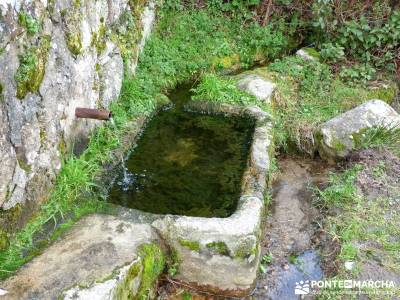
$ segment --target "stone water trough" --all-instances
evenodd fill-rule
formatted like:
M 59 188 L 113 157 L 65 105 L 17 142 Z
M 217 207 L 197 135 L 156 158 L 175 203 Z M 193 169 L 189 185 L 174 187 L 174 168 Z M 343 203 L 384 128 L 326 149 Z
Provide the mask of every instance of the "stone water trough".
M 124 207 L 118 207 L 116 215 L 93 215 L 83 218 L 61 239 L 55 242 L 40 255 L 24 266 L 13 276 L 2 283 L 1 287 L 4 294 L 1 299 L 133 299 L 145 290 L 148 297 L 154 296 L 154 291 L 147 284 L 144 279 L 146 254 L 140 250 L 143 245 L 155 245 L 164 252 L 166 256 L 174 259 L 176 270 L 172 279 L 190 286 L 194 289 L 220 295 L 241 297 L 249 295 L 253 290 L 260 261 L 260 241 L 262 234 L 262 221 L 264 213 L 264 193 L 267 189 L 268 176 L 273 150 L 271 117 L 257 106 L 239 107 L 222 104 L 213 104 L 209 102 L 194 101 L 186 104 L 185 109 L 214 114 L 224 114 L 230 116 L 245 116 L 254 119 L 255 125 L 247 162 L 241 182 L 241 190 L 236 210 L 229 217 L 200 217 L 152 214 Z M 129 139 L 135 140 L 144 124 L 143 120 L 138 122 Z

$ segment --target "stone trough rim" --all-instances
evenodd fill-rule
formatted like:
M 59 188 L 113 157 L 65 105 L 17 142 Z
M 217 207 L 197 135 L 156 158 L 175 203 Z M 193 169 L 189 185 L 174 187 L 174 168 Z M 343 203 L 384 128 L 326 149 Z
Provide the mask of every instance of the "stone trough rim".
M 133 214 L 135 219 L 142 216 L 148 220 L 144 223 L 152 223 L 151 220 L 156 220 L 161 218 L 168 217 L 176 220 L 183 217 L 195 220 L 223 220 L 235 218 L 241 210 L 245 210 L 244 204 L 249 202 L 248 198 L 256 198 L 264 204 L 264 198 L 263 193 L 266 188 L 266 182 L 261 178 L 269 172 L 269 164 L 264 166 L 258 166 L 250 159 L 253 154 L 253 144 L 260 139 L 255 137 L 256 130 L 260 128 L 265 128 L 270 139 L 272 139 L 272 127 L 271 129 L 272 116 L 256 105 L 235 105 L 224 103 L 217 103 L 206 100 L 191 100 L 183 106 L 185 111 L 215 115 L 222 114 L 230 116 L 247 116 L 255 120 L 255 125 L 252 134 L 252 139 L 249 151 L 248 158 L 241 180 L 241 190 L 236 208 L 232 214 L 226 217 L 209 217 L 191 216 L 175 214 L 160 214 L 148 212 L 139 209 L 126 207 L 118 204 L 112 204 L 117 210 L 117 215 L 127 218 Z M 151 119 L 157 115 L 159 111 L 174 104 L 169 103 L 162 106 L 151 114 L 146 119 L 140 126 L 142 126 L 137 133 L 134 144 L 140 142 L 141 136 L 146 129 L 147 124 Z M 262 183 L 262 192 L 257 192 L 251 189 L 243 186 L 245 178 L 250 181 Z M 124 159 L 125 160 L 135 151 L 136 145 L 128 150 Z M 250 172 L 250 168 L 254 168 L 255 172 Z M 261 180 L 257 179 L 260 175 Z

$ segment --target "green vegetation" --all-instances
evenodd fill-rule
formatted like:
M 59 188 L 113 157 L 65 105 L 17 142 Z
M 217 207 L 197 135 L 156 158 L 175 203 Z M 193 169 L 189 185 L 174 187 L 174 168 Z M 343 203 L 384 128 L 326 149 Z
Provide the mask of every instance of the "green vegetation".
M 180 245 L 189 249 L 196 252 L 200 252 L 200 243 L 197 241 L 193 241 L 182 239 L 179 240 Z
M 253 96 L 236 88 L 235 81 L 230 78 L 223 78 L 213 73 L 209 73 L 204 75 L 201 79 L 200 83 L 193 90 L 194 96 L 191 98 L 194 100 L 207 100 L 219 103 L 225 103 L 241 105 L 246 105 L 256 103 L 257 99 Z
M 28 92 L 37 92 L 43 79 L 45 72 L 45 68 L 47 61 L 48 57 L 48 53 L 50 46 L 50 36 L 42 36 L 39 41 L 38 46 L 33 46 L 26 50 L 26 52 L 19 57 L 19 66 L 15 75 L 15 79 L 17 84 L 17 92 L 16 96 L 21 99 L 25 97 Z
M 319 207 L 334 207 L 332 206 L 340 207 L 347 204 L 351 204 L 360 200 L 360 197 L 357 192 L 357 189 L 354 183 L 357 175 L 360 170 L 361 170 L 361 166 L 357 165 L 352 168 L 347 170 L 341 174 L 336 174 L 332 173 L 329 182 L 329 186 L 323 190 L 316 189 L 317 199 L 314 204 Z
M 337 70 L 343 69 L 344 75 L 352 80 L 361 82 L 373 77 L 383 70 L 393 73 L 395 68 L 395 60 L 399 50 L 400 40 L 399 30 L 400 22 L 400 7 L 397 1 L 386 0 L 376 1 L 370 5 L 365 5 L 365 1 L 343 1 L 339 3 L 332 0 L 315 0 L 311 1 L 301 0 L 293 1 L 272 1 L 268 14 L 265 6 L 260 5 L 258 12 L 262 23 L 275 22 L 285 22 L 290 29 L 301 33 L 307 32 L 306 36 L 302 33 L 296 36 L 297 41 L 307 45 L 313 45 L 321 52 L 321 56 L 324 61 L 330 63 Z M 264 1 L 254 1 L 258 4 Z M 227 1 L 233 3 L 237 1 Z
M 111 31 L 110 36 L 111 40 L 117 45 L 121 52 L 122 57 L 124 61 L 126 65 L 130 59 L 133 58 L 137 50 L 136 48 L 137 44 L 140 37 L 140 29 L 139 22 L 135 18 L 132 13 L 128 12 L 124 12 L 120 17 L 118 22 L 111 27 Z
M 311 154 L 315 151 L 315 137 L 313 133 L 316 127 L 320 124 L 343 112 L 348 110 L 374 97 L 392 89 L 390 86 L 383 88 L 382 92 L 377 92 L 377 89 L 369 89 L 359 85 L 350 85 L 339 77 L 334 75 L 326 64 L 314 62 L 305 61 L 297 57 L 288 57 L 274 62 L 265 69 L 266 73 L 277 85 L 278 89 L 274 104 L 276 121 L 275 126 L 275 141 L 278 147 L 282 147 L 284 151 L 291 151 L 294 147 L 303 152 Z M 392 99 L 384 99 L 390 102 Z
M 350 85 L 339 76 L 332 73 L 328 65 L 323 63 L 306 61 L 296 56 L 289 56 L 282 59 L 278 59 L 266 67 L 259 68 L 248 72 L 262 77 L 277 84 L 277 90 L 273 104 L 275 119 L 275 143 L 286 152 L 297 151 L 313 154 L 316 148 L 316 143 L 314 133 L 315 128 L 320 124 L 332 118 L 337 115 L 373 98 L 382 97 L 390 103 L 393 99 L 397 91 L 395 87 L 389 84 L 378 88 L 366 88 L 360 85 Z M 207 100 L 219 103 L 227 103 L 241 105 L 257 104 L 267 111 L 271 112 L 271 107 L 256 100 L 256 98 L 236 88 L 235 84 L 240 77 L 221 76 L 214 73 L 205 73 L 201 78 L 199 83 L 193 90 L 194 95 L 191 99 L 198 100 Z M 338 144 L 338 149 L 344 146 Z
M 373 127 L 367 130 L 362 133 L 356 138 L 353 139 L 359 142 L 355 144 L 360 148 L 366 149 L 370 148 L 387 149 L 400 158 L 400 126 L 393 126 L 388 128 L 381 126 Z
M 165 257 L 163 252 L 160 247 L 155 244 L 145 244 L 140 248 L 139 254 L 143 259 L 143 269 L 142 278 L 138 293 L 136 297 L 138 299 L 148 299 L 151 291 L 159 275 L 163 272 L 165 265 Z
M 273 260 L 273 256 L 272 253 L 268 253 L 266 255 L 265 253 L 262 257 L 261 262 L 263 264 L 271 264 Z
M 123 300 L 134 299 L 140 300 L 153 298 L 151 297 L 157 279 L 164 269 L 165 265 L 165 257 L 161 248 L 153 243 L 151 244 L 145 244 L 139 247 L 139 254 L 140 260 L 132 265 L 128 271 L 123 281 L 116 288 L 115 298 Z M 133 295 L 132 286 L 135 279 L 136 281 L 138 276 L 140 276 L 140 285 L 138 289 L 137 294 Z
M 40 23 L 31 15 L 25 12 L 21 11 L 18 15 L 18 21 L 20 25 L 26 28 L 27 32 L 29 35 L 33 35 L 39 32 L 40 30 Z
M 207 243 L 206 246 L 209 250 L 217 254 L 228 256 L 229 254 L 229 249 L 225 242 L 219 241 L 217 242 L 215 242 Z
M 372 264 L 377 263 L 380 267 L 379 272 L 393 271 L 400 272 L 400 267 L 398 256 L 400 245 L 396 237 L 400 235 L 400 229 L 398 225 L 400 215 L 395 205 L 396 201 L 385 192 L 373 197 L 368 197 L 357 190 L 356 181 L 357 177 L 360 172 L 370 172 L 375 179 L 377 183 L 385 185 L 388 167 L 383 161 L 379 161 L 371 170 L 365 170 L 359 165 L 354 165 L 340 174 L 332 174 L 330 178 L 330 184 L 324 191 L 316 190 L 317 199 L 315 205 L 324 207 L 328 212 L 324 220 L 323 228 L 328 232 L 333 241 L 339 241 L 340 249 L 335 264 L 339 267 L 338 274 L 332 279 L 345 279 L 356 278 L 359 274 L 361 265 L 368 262 Z M 327 290 L 317 299 L 334 299 L 343 290 Z M 355 263 L 353 270 L 346 270 L 344 264 L 347 260 Z M 375 295 L 371 290 L 372 299 L 381 299 Z M 358 178 L 366 178 L 366 173 Z M 397 296 L 400 291 L 397 287 Z M 391 189 L 387 185 L 385 188 Z
M 181 262 L 181 259 L 179 258 L 179 254 L 177 250 L 174 248 L 173 247 L 170 251 L 169 255 L 167 257 L 168 274 L 171 276 L 175 276 L 179 271 L 179 266 Z
M 103 18 L 102 20 L 101 18 L 101 23 L 97 32 L 95 32 L 92 34 L 91 45 L 93 48 L 94 46 L 96 50 L 98 55 L 99 55 L 105 50 L 106 46 L 106 29 Z
M 74 56 L 78 56 L 82 51 L 82 42 L 81 23 L 83 15 L 80 9 L 80 1 L 75 1 L 72 8 L 61 11 L 61 14 L 64 26 L 65 38 L 66 43 L 69 50 Z

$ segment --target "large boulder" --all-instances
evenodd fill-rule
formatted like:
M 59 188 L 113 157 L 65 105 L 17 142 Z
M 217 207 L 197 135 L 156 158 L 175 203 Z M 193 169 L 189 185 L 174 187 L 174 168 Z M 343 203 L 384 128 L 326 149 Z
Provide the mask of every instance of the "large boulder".
M 359 146 L 360 139 L 367 129 L 374 127 L 384 127 L 389 129 L 400 125 L 400 116 L 393 108 L 383 101 L 374 99 L 367 102 L 326 122 L 320 126 L 316 133 L 316 139 L 318 144 L 318 148 L 321 155 L 326 158 L 344 158 L 353 150 Z
M 259 100 L 264 101 L 268 103 L 270 102 L 276 87 L 274 83 L 265 79 L 260 76 L 253 74 L 248 74 L 241 78 L 237 83 L 238 88 L 245 91 L 254 96 Z
M 63 239 L 50 246 L 40 255 L 24 266 L 12 277 L 1 283 L 4 295 L 1 299 L 85 299 L 128 299 L 120 296 L 125 293 L 134 296 L 140 291 L 146 253 L 140 250 L 142 245 L 147 244 L 147 249 L 154 251 L 157 247 L 158 237 L 150 225 L 131 222 L 118 217 L 103 215 L 92 215 L 81 220 L 74 227 Z

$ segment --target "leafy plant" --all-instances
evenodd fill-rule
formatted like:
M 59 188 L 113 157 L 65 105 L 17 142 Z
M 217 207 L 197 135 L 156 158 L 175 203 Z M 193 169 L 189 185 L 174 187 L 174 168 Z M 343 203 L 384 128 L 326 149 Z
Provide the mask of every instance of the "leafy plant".
M 376 72 L 375 68 L 374 68 L 369 64 L 356 64 L 356 65 L 349 67 L 344 66 L 341 71 L 339 75 L 341 79 L 350 83 L 357 83 L 366 84 L 367 81 L 372 80 Z
M 323 60 L 327 62 L 332 62 L 334 63 L 344 59 L 345 55 L 344 51 L 344 47 L 341 46 L 337 44 L 328 43 L 324 43 L 321 47 L 320 54 Z
M 40 23 L 31 15 L 23 11 L 20 11 L 18 15 L 18 21 L 20 25 L 25 27 L 29 35 L 33 35 L 39 32 L 40 30 Z
M 271 264 L 273 259 L 273 255 L 270 253 L 266 253 L 268 254 L 263 255 L 261 261 L 262 264 Z

